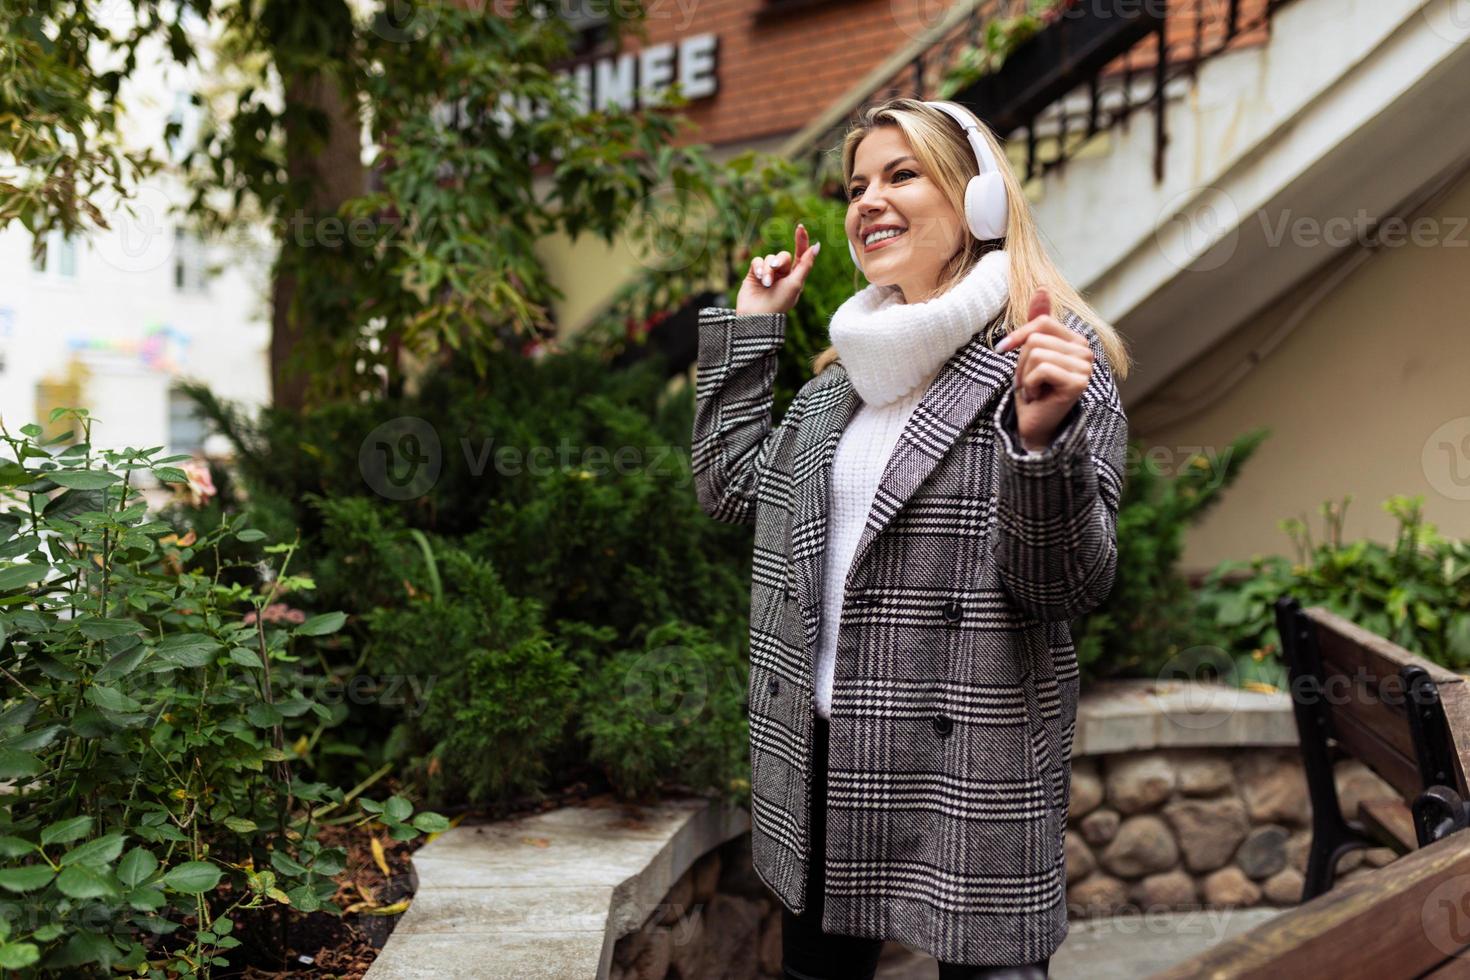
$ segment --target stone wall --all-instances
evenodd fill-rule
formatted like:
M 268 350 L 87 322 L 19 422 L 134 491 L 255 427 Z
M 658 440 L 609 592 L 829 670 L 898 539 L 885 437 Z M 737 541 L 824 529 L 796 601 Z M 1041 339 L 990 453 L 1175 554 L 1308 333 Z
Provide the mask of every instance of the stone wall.
M 1071 919 L 1134 912 L 1297 904 L 1300 900 L 1310 841 L 1311 806 L 1298 748 L 1233 746 L 1126 752 L 1074 759 L 1066 847 L 1069 912 Z M 1343 760 L 1334 771 L 1344 817 L 1355 819 L 1360 800 L 1397 797 L 1393 790 L 1357 760 Z M 1339 883 L 1393 861 L 1393 850 L 1378 848 L 1351 852 L 1338 863 Z
M 1284 694 L 1270 695 L 1215 686 L 1132 681 L 1098 684 L 1079 704 L 1066 844 L 1069 915 L 1073 919 L 1144 912 L 1295 905 L 1300 901 L 1310 840 L 1311 808 L 1289 700 Z M 699 858 L 637 930 L 615 943 L 611 980 L 687 980 L 715 976 L 741 980 L 779 978 L 781 954 L 781 906 L 752 869 L 748 831 Z M 1399 799 L 1395 792 L 1358 761 L 1340 762 L 1334 773 L 1344 816 L 1352 820 L 1362 799 Z M 1352 880 L 1396 859 L 1393 850 L 1378 848 L 1350 852 L 1338 864 L 1338 882 Z M 886 945 L 883 959 L 904 954 L 900 943 Z
M 680 877 L 664 899 L 635 931 L 617 940 L 609 980 L 692 980 L 717 976 L 729 980 L 764 980 L 781 977 L 781 904 L 753 872 L 749 832 L 703 855 Z

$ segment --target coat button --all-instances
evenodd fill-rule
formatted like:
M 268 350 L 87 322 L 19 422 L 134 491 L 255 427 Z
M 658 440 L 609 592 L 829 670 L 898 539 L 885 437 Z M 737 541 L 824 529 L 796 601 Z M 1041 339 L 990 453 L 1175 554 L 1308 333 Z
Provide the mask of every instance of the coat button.
M 941 613 L 945 622 L 952 624 L 959 623 L 963 618 L 963 609 L 960 603 L 954 600 L 951 600 L 944 603 L 941 609 Z
M 952 721 L 947 715 L 941 714 L 936 714 L 932 721 L 934 730 L 938 736 L 943 737 L 947 736 L 952 731 Z
M 779 692 L 779 679 L 775 677 L 768 678 L 767 688 L 769 695 L 776 696 Z
M 878 600 L 877 596 L 870 594 L 859 594 L 853 598 L 853 604 L 860 606 L 871 606 L 877 604 Z

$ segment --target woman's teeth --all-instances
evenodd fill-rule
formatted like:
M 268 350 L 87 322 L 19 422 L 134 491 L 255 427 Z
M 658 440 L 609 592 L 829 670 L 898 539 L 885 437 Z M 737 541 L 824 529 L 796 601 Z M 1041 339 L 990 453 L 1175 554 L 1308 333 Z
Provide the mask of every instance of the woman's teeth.
M 870 245 L 901 235 L 905 230 L 888 230 L 880 232 L 868 237 L 865 241 L 865 245 Z

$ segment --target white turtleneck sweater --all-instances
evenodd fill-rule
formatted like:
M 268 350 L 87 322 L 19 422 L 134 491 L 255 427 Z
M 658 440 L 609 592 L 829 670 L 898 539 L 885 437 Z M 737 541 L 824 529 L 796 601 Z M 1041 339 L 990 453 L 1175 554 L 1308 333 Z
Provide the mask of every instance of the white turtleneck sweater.
M 830 719 L 837 644 L 847 575 L 883 472 L 911 415 L 950 356 L 978 330 L 1004 311 L 1009 295 L 1009 255 L 999 249 L 985 254 L 956 285 L 931 300 L 904 305 L 893 288 L 870 285 L 844 302 L 831 317 L 830 338 L 862 402 L 839 439 L 832 464 L 822 579 L 823 596 L 814 682 L 817 713 Z
M 815 682 L 817 712 L 830 719 L 838 628 L 842 610 L 845 579 L 884 470 L 910 415 L 927 390 L 937 370 L 907 394 L 883 405 L 861 404 L 851 418 L 837 444 L 832 466 L 823 577 L 823 601 Z

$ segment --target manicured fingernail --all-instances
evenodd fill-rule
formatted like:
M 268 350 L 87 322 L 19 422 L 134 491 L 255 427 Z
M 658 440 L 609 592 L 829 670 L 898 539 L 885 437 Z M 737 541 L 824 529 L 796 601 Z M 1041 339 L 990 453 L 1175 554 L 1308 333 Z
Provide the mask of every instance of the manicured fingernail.
M 816 242 L 811 247 L 811 251 L 815 254 L 819 254 L 821 249 L 821 242 Z
M 764 286 L 769 287 L 772 285 L 772 278 L 769 273 L 763 277 L 762 281 Z

